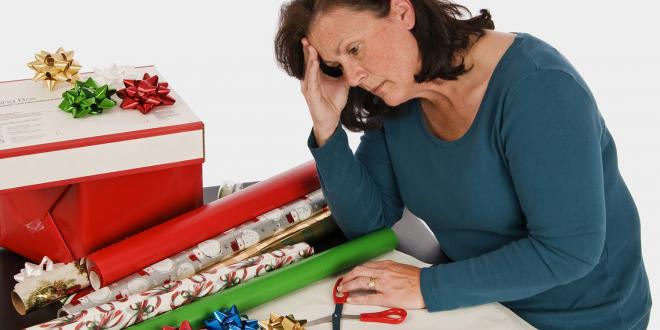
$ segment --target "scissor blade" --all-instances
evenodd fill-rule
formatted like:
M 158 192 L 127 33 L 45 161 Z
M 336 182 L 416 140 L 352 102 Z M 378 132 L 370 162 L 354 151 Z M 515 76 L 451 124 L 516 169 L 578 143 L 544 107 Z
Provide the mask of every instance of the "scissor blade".
M 360 315 L 347 315 L 345 314 L 341 317 L 344 319 L 352 319 L 350 320 L 360 319 Z
M 304 327 L 306 328 L 325 323 L 330 323 L 332 320 L 332 316 L 328 316 L 317 319 L 316 319 L 310 322 L 305 323 Z

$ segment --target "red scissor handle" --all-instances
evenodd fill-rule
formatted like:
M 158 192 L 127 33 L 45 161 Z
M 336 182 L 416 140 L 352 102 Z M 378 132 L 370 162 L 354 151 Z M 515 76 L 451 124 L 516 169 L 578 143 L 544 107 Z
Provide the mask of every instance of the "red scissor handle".
M 364 322 L 374 322 L 392 324 L 399 324 L 403 322 L 406 318 L 407 314 L 406 310 L 398 308 L 392 308 L 387 310 L 379 312 L 370 313 L 366 313 L 360 314 L 360 320 Z
M 343 277 L 339 277 L 341 278 L 338 278 L 334 286 L 333 291 L 333 300 L 335 304 L 345 304 L 349 295 L 349 292 L 339 292 L 337 288 L 341 283 L 343 279 Z

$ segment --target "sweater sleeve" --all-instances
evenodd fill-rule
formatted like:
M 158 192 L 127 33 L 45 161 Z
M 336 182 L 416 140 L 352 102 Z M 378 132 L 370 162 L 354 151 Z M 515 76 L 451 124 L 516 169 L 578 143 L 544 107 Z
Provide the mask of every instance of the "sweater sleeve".
M 524 213 L 528 235 L 481 256 L 422 269 L 420 281 L 424 299 L 430 311 L 438 311 L 493 302 L 503 302 L 523 299 L 585 276 L 599 261 L 605 242 L 605 204 L 602 161 L 600 141 L 604 128 L 594 101 L 587 89 L 572 75 L 559 70 L 537 70 L 520 82 L 507 99 L 502 115 L 500 137 L 501 148 L 514 185 L 521 208 Z
M 346 132 L 339 126 L 323 147 L 318 147 L 312 131 L 309 136 L 308 145 L 315 160 L 323 192 L 339 227 L 349 239 L 355 238 L 384 227 L 390 227 L 401 218 L 403 211 L 403 205 L 391 165 L 383 131 L 375 129 L 367 131 L 362 135 L 360 144 L 354 155 L 349 147 Z

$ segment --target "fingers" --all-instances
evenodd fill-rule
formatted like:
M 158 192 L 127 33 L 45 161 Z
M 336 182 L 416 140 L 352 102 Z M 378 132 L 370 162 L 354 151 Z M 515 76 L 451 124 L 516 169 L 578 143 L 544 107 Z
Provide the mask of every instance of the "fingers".
M 303 76 L 301 80 L 301 91 L 307 103 L 314 125 L 315 137 L 321 146 L 336 129 L 341 113 L 347 102 L 349 89 L 347 83 L 342 79 L 333 79 L 321 73 L 320 62 L 320 56 L 316 49 L 311 44 L 307 38 L 301 38 L 300 41 L 303 49 L 304 61 L 304 68 Z
M 362 266 L 379 269 L 385 269 L 394 262 L 390 261 L 392 260 L 380 260 L 378 261 L 371 261 L 363 263 Z
M 348 281 L 343 280 L 341 285 L 338 287 L 338 291 L 343 292 L 350 292 L 358 290 L 369 290 L 369 282 L 371 281 L 371 277 L 359 277 L 352 280 Z M 377 290 L 378 280 L 374 278 L 376 282 L 376 288 Z
M 320 84 L 319 73 L 320 67 L 318 58 L 318 54 L 312 45 L 308 43 L 307 47 L 308 60 L 307 58 L 306 65 L 305 79 L 307 82 L 307 89 L 309 93 L 312 93 L 312 95 L 316 95 L 320 88 Z
M 308 45 L 309 47 L 309 40 L 308 42 L 307 38 L 302 38 L 301 41 L 303 52 L 303 56 L 305 67 L 304 65 L 305 76 L 302 78 L 306 78 L 307 76 L 306 74 L 309 68 L 308 62 L 310 57 L 309 54 Z
M 304 69 L 304 73 L 303 80 L 309 80 L 307 79 L 309 76 L 309 72 L 312 66 L 311 66 L 313 58 L 312 54 L 310 54 L 311 50 L 310 48 L 312 47 L 307 38 L 302 38 L 301 41 L 303 51 Z
M 356 267 L 347 274 L 343 276 L 342 286 L 351 281 L 357 278 L 362 277 L 370 278 L 371 277 L 375 278 L 379 278 L 382 273 L 379 269 L 369 267 L 362 265 Z
M 303 37 L 301 40 L 301 45 L 302 43 L 304 56 L 305 61 L 307 60 L 308 56 L 306 47 L 309 45 L 309 40 L 308 42 L 307 38 Z
M 384 306 L 388 306 L 386 299 L 384 294 L 380 293 L 374 293 L 376 294 L 371 294 L 359 296 L 350 296 L 347 300 L 348 303 L 359 305 L 365 305 Z
M 376 282 L 375 290 L 378 290 L 377 281 L 383 275 L 384 267 L 388 263 L 377 261 L 375 262 L 368 262 L 356 267 L 347 274 L 343 276 L 342 284 L 337 289 L 342 292 L 346 291 L 365 290 L 370 290 L 369 283 L 373 277 Z
M 308 42 L 306 38 L 302 38 L 301 41 L 304 59 L 304 68 L 303 79 L 299 82 L 301 82 L 301 90 L 304 94 L 305 93 L 307 88 L 306 89 L 307 83 L 306 84 L 307 71 L 309 67 L 307 63 L 309 58 L 307 46 Z
M 348 302 L 352 304 L 378 305 L 390 307 L 411 308 L 423 308 L 426 306 L 421 292 L 420 281 L 421 268 L 409 265 L 397 263 L 393 261 L 373 261 L 356 267 L 343 277 L 343 280 L 338 290 L 342 292 L 350 292 L 375 289 L 375 293 L 363 296 L 350 296 Z M 369 286 L 371 279 L 375 280 L 371 288 Z

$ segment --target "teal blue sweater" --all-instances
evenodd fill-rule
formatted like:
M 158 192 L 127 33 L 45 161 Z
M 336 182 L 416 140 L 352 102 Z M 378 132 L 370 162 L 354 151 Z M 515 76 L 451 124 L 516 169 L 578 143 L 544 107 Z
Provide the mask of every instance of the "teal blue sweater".
M 323 190 L 340 228 L 350 239 L 392 224 L 401 218 L 404 206 L 426 222 L 437 238 L 441 247 L 452 262 L 422 269 L 420 282 L 424 300 L 429 311 L 441 311 L 493 302 L 501 302 L 531 324 L 542 329 L 643 329 L 648 322 L 651 300 L 648 281 L 641 254 L 639 217 L 633 200 L 618 170 L 615 145 L 587 85 L 567 60 L 548 44 L 528 34 L 517 34 L 514 43 L 505 53 L 494 71 L 475 119 L 468 131 L 459 140 L 445 141 L 433 136 L 426 125 L 418 100 L 409 101 L 397 116 L 386 118 L 383 128 L 366 131 L 355 154 L 350 151 L 345 131 L 340 127 L 320 149 L 311 133 L 308 145 L 317 163 Z

